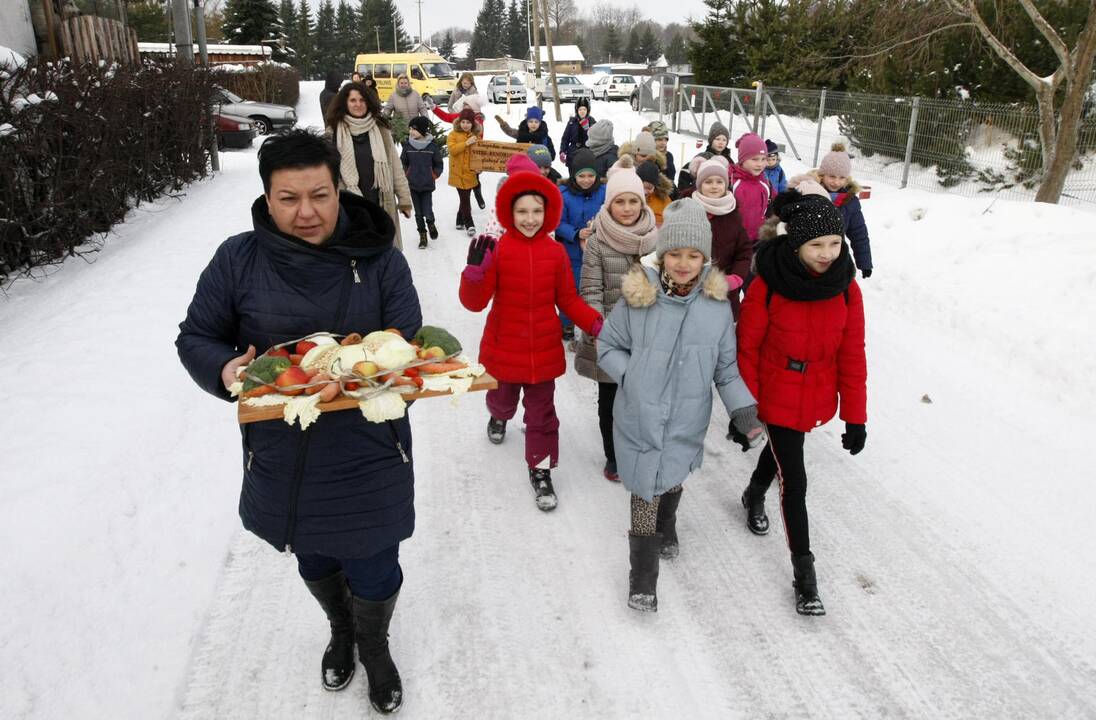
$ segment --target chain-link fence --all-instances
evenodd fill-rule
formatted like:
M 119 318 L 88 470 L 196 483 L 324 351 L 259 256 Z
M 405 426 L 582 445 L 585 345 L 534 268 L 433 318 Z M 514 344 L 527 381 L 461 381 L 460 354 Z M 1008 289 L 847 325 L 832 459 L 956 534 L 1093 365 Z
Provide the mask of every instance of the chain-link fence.
M 971 196 L 987 193 L 1022 199 L 1033 198 L 1041 178 L 1042 162 L 1036 107 L 1019 104 L 989 104 L 964 101 L 769 87 L 727 88 L 682 83 L 675 75 L 655 75 L 642 83 L 632 105 L 646 116 L 659 117 L 677 131 L 705 138 L 714 120 L 727 125 L 733 139 L 750 129 L 785 146 L 785 156 L 792 156 L 808 167 L 814 167 L 835 141 L 842 140 L 855 158 L 854 173 L 858 178 L 875 179 L 903 187 L 912 186 L 935 191 L 945 190 Z M 1096 209 L 1096 112 L 1082 124 L 1077 156 L 1065 184 L 1061 202 Z

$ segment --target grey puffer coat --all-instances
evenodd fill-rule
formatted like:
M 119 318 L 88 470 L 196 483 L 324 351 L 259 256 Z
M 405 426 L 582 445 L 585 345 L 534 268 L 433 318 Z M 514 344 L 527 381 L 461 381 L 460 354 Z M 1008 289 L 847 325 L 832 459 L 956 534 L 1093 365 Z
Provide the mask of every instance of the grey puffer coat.
M 384 105 L 384 110 L 389 116 L 398 115 L 408 120 L 418 116 L 429 116 L 428 109 L 420 93 L 412 89 L 407 95 L 400 95 L 398 88 L 390 96 Z
M 669 296 L 661 288 L 658 269 L 634 265 L 624 279 L 621 300 L 610 314 L 598 338 L 598 366 L 620 385 L 614 405 L 614 439 L 618 470 L 623 484 L 630 492 L 649 501 L 683 482 L 690 472 L 702 466 L 705 436 L 710 423 L 713 381 L 728 412 L 756 404 L 738 370 L 735 334 L 724 274 L 707 266 L 698 285 L 685 297 Z
M 623 280 L 630 267 L 639 262 L 640 256 L 621 253 L 604 241 L 600 241 L 595 233 L 589 236 L 584 253 L 580 284 L 580 293 L 583 299 L 606 319 L 621 296 Z M 601 382 L 615 383 L 614 379 L 598 368 L 596 346 L 593 338 L 583 333 L 579 340 L 574 361 L 575 370 L 582 376 Z

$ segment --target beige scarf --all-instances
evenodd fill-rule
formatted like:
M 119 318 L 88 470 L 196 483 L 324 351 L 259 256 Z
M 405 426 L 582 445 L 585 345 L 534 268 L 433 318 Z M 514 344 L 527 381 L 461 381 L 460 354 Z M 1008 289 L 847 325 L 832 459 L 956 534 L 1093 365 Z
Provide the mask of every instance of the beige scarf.
M 370 114 L 363 118 L 357 118 L 347 115 L 338 126 L 336 141 L 341 156 L 340 169 L 341 181 L 345 190 L 360 196 L 364 194 L 359 187 L 359 177 L 356 164 L 353 137 L 368 132 L 374 164 L 374 188 L 378 189 L 383 203 L 384 198 L 392 198 L 394 194 L 394 182 L 388 156 L 383 129 L 377 125 L 375 120 Z
M 709 214 L 716 216 L 726 215 L 732 212 L 736 209 L 736 202 L 735 197 L 732 193 L 728 192 L 723 196 L 719 198 L 713 198 L 705 196 L 701 193 L 699 187 L 690 196 L 699 202 Z
M 657 230 L 653 212 L 645 204 L 639 219 L 631 226 L 622 225 L 612 218 L 609 212 L 609 205 L 605 204 L 592 221 L 591 225 L 598 238 L 618 252 L 627 255 L 645 255 L 653 250 L 657 239 Z

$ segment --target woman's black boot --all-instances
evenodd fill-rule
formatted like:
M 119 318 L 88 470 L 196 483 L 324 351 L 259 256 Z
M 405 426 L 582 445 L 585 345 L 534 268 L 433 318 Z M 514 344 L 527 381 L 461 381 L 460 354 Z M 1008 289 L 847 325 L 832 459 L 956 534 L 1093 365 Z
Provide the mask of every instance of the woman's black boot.
M 656 531 L 662 535 L 662 540 L 660 550 L 661 557 L 665 559 L 672 559 L 677 557 L 679 553 L 679 545 L 676 530 L 676 514 L 684 490 L 677 492 L 667 493 L 660 496 L 656 524 Z
M 393 713 L 399 709 L 402 703 L 402 681 L 389 651 L 388 636 L 389 626 L 399 593 L 399 589 L 386 601 L 372 601 L 353 596 L 353 610 L 359 658 L 367 674 L 370 702 L 377 711 L 383 714 Z
M 792 555 L 792 560 L 794 576 L 794 586 L 796 593 L 796 609 L 799 614 L 804 615 L 818 616 L 825 615 L 825 609 L 818 595 L 813 553 L 808 553 L 804 555 Z
M 769 519 L 765 511 L 764 500 L 764 490 L 755 490 L 752 484 L 744 490 L 741 501 L 747 513 L 746 524 L 749 530 L 756 535 L 766 535 L 769 530 Z
M 355 672 L 354 649 L 354 624 L 351 609 L 351 596 L 344 574 L 340 571 L 334 575 L 318 581 L 305 581 L 306 586 L 322 607 L 330 623 L 331 637 L 322 659 L 322 684 L 325 690 L 336 691 L 345 688 L 350 682 Z
M 637 610 L 649 612 L 657 612 L 657 583 L 659 571 L 659 556 L 662 540 L 661 535 L 637 535 L 629 532 L 630 550 L 630 566 L 628 606 Z

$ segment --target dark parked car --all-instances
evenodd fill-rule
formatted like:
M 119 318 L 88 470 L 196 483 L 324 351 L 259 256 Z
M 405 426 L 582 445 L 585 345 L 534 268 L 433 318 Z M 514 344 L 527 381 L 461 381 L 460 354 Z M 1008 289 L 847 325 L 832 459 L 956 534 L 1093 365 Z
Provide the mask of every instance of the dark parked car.
M 218 148 L 248 148 L 252 146 L 252 141 L 258 131 L 250 118 L 219 112 L 214 115 Z

